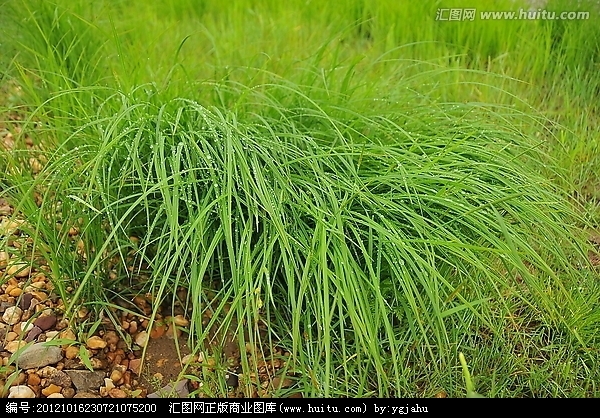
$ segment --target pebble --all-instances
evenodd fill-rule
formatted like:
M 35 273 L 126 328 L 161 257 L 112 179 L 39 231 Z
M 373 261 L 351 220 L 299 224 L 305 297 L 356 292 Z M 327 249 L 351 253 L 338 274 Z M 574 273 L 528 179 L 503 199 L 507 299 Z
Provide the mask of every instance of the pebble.
M 60 332 L 59 337 L 61 339 L 75 341 L 77 340 L 77 338 L 75 334 L 72 330 L 67 328 Z
M 162 323 L 159 323 L 154 325 L 151 331 L 150 335 L 152 339 L 156 339 L 160 338 L 164 334 L 166 330 L 166 326 Z
M 21 322 L 17 324 L 16 324 L 14 328 L 13 328 L 16 333 L 22 334 L 27 333 L 32 330 L 35 326 L 33 323 L 29 323 Z
M 60 386 L 54 384 L 50 384 L 49 386 L 43 389 L 42 390 L 42 394 L 47 397 L 52 394 L 60 393 L 62 389 Z
M 72 383 L 72 381 L 68 374 L 67 374 L 63 371 L 54 369 L 54 370 L 50 375 L 48 378 L 48 382 L 49 382 L 58 386 L 65 387 L 70 387 Z
M 166 337 L 170 339 L 172 339 L 179 338 L 181 335 L 181 330 L 173 323 L 171 324 L 170 324 L 166 332 Z
M 7 324 L 12 325 L 18 324 L 21 319 L 21 315 L 22 317 L 23 310 L 17 306 L 12 306 L 7 308 L 2 316 L 2 320 Z
M 54 346 L 46 346 L 42 343 L 36 343 L 26 348 L 21 354 L 18 359 L 18 366 L 23 369 L 27 369 L 41 367 L 57 363 L 63 358 L 61 348 Z
M 136 336 L 134 340 L 137 345 L 141 347 L 145 347 L 148 341 L 148 333 L 145 331 L 140 331 Z
M 189 320 L 188 320 L 182 315 L 177 315 L 173 317 L 173 323 L 178 326 L 185 327 L 189 325 Z
M 47 340 L 50 340 L 56 337 L 59 333 L 59 331 L 47 331 L 45 334 Z
M 39 317 L 34 321 L 33 325 L 39 327 L 42 331 L 46 331 L 53 327 L 56 324 L 57 320 L 56 316 L 52 315 L 45 315 Z
M 76 359 L 79 354 L 79 348 L 76 346 L 68 346 L 65 350 L 65 357 L 68 359 Z
M 29 276 L 31 269 L 30 265 L 24 262 L 17 262 L 7 267 L 6 271 L 7 275 L 12 276 L 19 278 L 23 278 Z
M 77 314 L 79 319 L 84 319 L 88 316 L 89 312 L 87 308 L 85 307 L 83 307 L 79 309 Z
M 24 293 L 19 303 L 19 307 L 23 310 L 27 310 L 30 309 L 33 297 L 33 294 L 29 293 Z
M 27 380 L 27 384 L 30 386 L 39 386 L 41 383 L 41 378 L 35 373 L 30 373 Z
M 48 394 L 47 398 L 65 398 L 65 396 L 63 394 L 59 393 L 53 393 L 49 395 Z
M 119 337 L 115 331 L 107 331 L 103 338 L 107 343 L 111 351 L 115 351 L 118 341 L 119 343 Z
M 104 387 L 103 387 L 107 392 L 112 389 L 115 388 L 114 381 L 109 378 L 105 378 L 104 381 Z
M 41 291 L 34 290 L 30 292 L 39 302 L 43 302 L 48 298 L 47 294 Z
M 7 308 L 13 306 L 14 306 L 14 304 L 6 301 L 5 300 L 1 300 L 3 301 L 0 301 L 0 313 L 4 313 Z M 7 298 L 9 296 L 5 294 L 1 294 L 3 295 L 0 295 L 0 298 L 5 297 Z
M 198 356 L 192 354 L 188 354 L 181 359 L 181 364 L 184 365 L 188 365 L 188 364 L 196 362 L 198 360 Z
M 106 347 L 108 343 L 101 338 L 97 336 L 93 336 L 86 341 L 86 346 L 91 349 L 102 349 Z
M 105 373 L 101 371 L 77 370 L 66 370 L 65 373 L 71 378 L 72 382 L 76 389 L 80 392 L 88 392 L 91 390 L 97 390 L 104 383 Z
M 110 389 L 109 393 L 108 393 L 111 398 L 126 398 L 127 396 L 127 395 L 123 390 L 116 388 L 112 388 L 114 389 Z
M 0 235 L 10 235 L 15 233 L 24 222 L 25 221 L 19 220 L 15 220 L 3 219 L 0 223 Z
M 123 374 L 120 370 L 116 369 L 112 371 L 110 375 L 110 380 L 111 380 L 115 383 L 116 383 L 122 379 L 123 375 Z
M 29 332 L 26 337 L 25 341 L 29 342 L 34 341 L 41 333 L 42 335 L 42 330 L 38 327 L 34 326 Z
M 8 398 L 35 398 L 35 394 L 33 390 L 27 386 L 23 385 L 17 385 L 19 386 L 14 386 L 9 389 L 9 393 Z
M 18 287 L 14 287 L 14 288 L 9 291 L 11 292 L 7 292 L 10 296 L 15 297 L 19 297 L 22 293 L 22 289 Z
M 75 389 L 74 389 L 71 387 L 64 387 L 62 391 L 63 396 L 66 398 L 73 398 L 75 395 Z
M 14 354 L 16 352 L 23 347 L 27 346 L 27 342 L 20 340 L 14 340 L 9 342 L 5 345 L 4 350 Z
M 8 263 L 9 257 L 8 253 L 4 251 L 0 251 L 0 268 L 2 268 L 6 267 Z
M 129 361 L 129 365 L 128 366 L 130 370 L 134 373 L 138 375 L 140 375 L 142 360 L 143 359 L 137 359 L 137 358 Z

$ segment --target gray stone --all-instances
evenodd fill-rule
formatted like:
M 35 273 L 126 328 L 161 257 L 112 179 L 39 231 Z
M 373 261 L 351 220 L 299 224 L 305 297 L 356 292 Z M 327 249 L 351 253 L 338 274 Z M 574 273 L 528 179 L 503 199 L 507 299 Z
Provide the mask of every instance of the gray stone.
M 175 383 L 175 385 L 169 384 L 155 392 L 147 395 L 148 398 L 184 398 L 188 397 L 189 391 L 187 386 L 188 380 L 184 379 Z
M 1 302 L 0 303 L 0 313 L 4 314 L 3 313 L 7 310 L 6 309 L 11 307 L 14 306 L 14 303 L 11 303 L 3 301 Z
M 27 369 L 43 367 L 48 365 L 55 364 L 62 359 L 62 351 L 59 347 L 53 346 L 45 346 L 44 343 L 36 343 L 26 348 L 18 357 L 16 361 L 17 366 L 23 369 Z
M 101 371 L 77 370 L 65 370 L 66 374 L 71 378 L 72 382 L 76 389 L 80 392 L 88 392 L 91 390 L 97 390 L 104 384 L 105 373 Z

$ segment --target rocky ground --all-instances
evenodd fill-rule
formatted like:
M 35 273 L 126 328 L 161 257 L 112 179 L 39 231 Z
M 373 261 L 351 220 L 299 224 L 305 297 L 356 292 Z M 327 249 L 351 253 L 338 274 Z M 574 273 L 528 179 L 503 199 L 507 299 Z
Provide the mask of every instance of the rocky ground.
M 101 318 L 99 323 L 86 308 L 80 309 L 73 319 L 64 318 L 65 306 L 47 276 L 49 269 L 42 263 L 39 268 L 33 268 L 12 252 L 0 251 L 0 359 L 0 396 L 12 398 L 64 398 L 99 397 L 118 398 L 163 397 L 210 396 L 214 394 L 209 387 L 204 388 L 206 373 L 222 374 L 230 388 L 229 396 L 270 396 L 274 391 L 291 386 L 293 381 L 279 373 L 284 367 L 287 353 L 280 351 L 264 356 L 265 351 L 249 347 L 243 355 L 232 338 L 213 341 L 219 345 L 220 358 L 205 354 L 216 350 L 190 350 L 186 344 L 189 321 L 184 314 L 158 315 L 151 328 L 147 319 L 152 309 L 147 297 L 134 297 L 132 302 L 142 314 L 114 310 L 121 317 L 117 326 L 110 318 Z M 19 234 L 19 225 L 9 218 L 13 209 L 0 197 L 0 235 L 9 236 L 9 247 L 30 239 Z M 252 389 L 238 387 L 241 356 L 245 355 L 255 364 L 258 375 L 247 376 L 259 383 Z M 98 324 L 92 333 L 86 333 L 85 322 Z M 183 370 L 188 378 L 182 379 Z
M 182 315 L 160 318 L 152 329 L 148 329 L 148 322 L 129 313 L 122 316 L 119 330 L 109 321 L 102 322 L 96 333 L 83 339 L 77 335 L 72 322 L 60 316 L 65 308 L 62 300 L 54 294 L 52 284 L 47 278 L 43 266 L 35 272 L 28 265 L 9 256 L 7 252 L 0 251 L 0 274 L 7 279 L 1 287 L 0 302 L 0 341 L 2 364 L 0 386 L 7 397 L 106 397 L 119 398 L 152 396 L 152 392 L 160 388 L 165 377 L 157 371 L 151 377 L 157 387 L 144 387 L 142 368 L 142 351 L 147 347 L 146 360 L 157 362 L 158 368 L 166 367 L 170 378 L 174 377 L 172 371 L 181 371 L 183 366 L 202 360 L 188 353 L 181 358 L 176 354 L 174 337 L 181 337 L 181 328 L 188 326 L 188 320 Z M 189 394 L 187 382 L 177 385 L 177 395 L 182 396 Z M 77 313 L 76 324 L 85 321 L 89 314 L 84 308 Z M 155 345 L 161 346 L 159 352 L 154 349 Z

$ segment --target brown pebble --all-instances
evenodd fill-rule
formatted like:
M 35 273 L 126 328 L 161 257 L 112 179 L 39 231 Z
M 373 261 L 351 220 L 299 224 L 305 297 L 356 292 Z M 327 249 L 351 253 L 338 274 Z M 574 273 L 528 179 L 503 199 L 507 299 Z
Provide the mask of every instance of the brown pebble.
M 67 388 L 63 388 L 62 393 L 65 398 L 73 398 L 75 395 L 75 389 L 69 387 Z
M 46 277 L 43 272 L 42 274 L 41 271 L 39 274 L 38 272 L 32 280 L 33 283 L 42 282 L 46 282 Z
M 14 340 L 9 342 L 5 345 L 4 350 L 14 354 L 16 352 L 27 344 L 25 341 L 21 340 Z
M 76 359 L 79 354 L 79 348 L 75 346 L 68 346 L 65 350 L 65 357 L 68 359 Z
M 89 310 L 85 307 L 83 307 L 78 310 L 77 314 L 80 320 L 81 319 L 85 319 L 89 313 Z
M 174 324 L 181 327 L 185 327 L 189 325 L 189 320 L 188 320 L 182 315 L 177 315 L 172 318 Z
M 161 323 L 156 323 L 152 328 L 150 335 L 152 339 L 156 339 L 161 337 L 165 333 L 166 329 L 165 325 Z
M 62 389 L 61 387 L 54 384 L 50 384 L 49 386 L 43 389 L 42 388 L 42 393 L 44 396 L 48 396 L 54 393 L 60 393 Z
M 105 370 L 108 366 L 108 365 L 107 361 L 99 358 L 93 357 L 95 358 L 91 358 L 90 361 L 94 370 Z
M 97 336 L 91 336 L 86 342 L 86 346 L 91 349 L 102 349 L 106 347 L 108 343 L 101 338 Z
M 43 302 L 48 298 L 47 294 L 41 291 L 32 291 L 31 293 L 39 302 Z
M 15 297 L 19 297 L 21 295 L 22 291 L 22 289 L 18 287 L 14 287 L 10 292 L 5 292 L 7 293 L 11 296 Z
M 32 287 L 39 290 L 44 290 L 46 287 L 46 283 L 43 281 L 35 281 L 35 278 L 34 280 L 31 284 Z M 45 280 L 45 276 L 43 279 Z
M 133 359 L 129 361 L 129 369 L 134 373 L 138 375 L 140 375 L 140 370 L 142 362 L 142 360 L 140 359 Z
M 28 376 L 27 383 L 30 386 L 39 386 L 41 382 L 41 379 L 37 374 L 33 373 Z
M 13 276 L 19 278 L 23 278 L 29 276 L 31 269 L 30 265 L 27 263 L 21 262 L 17 262 L 7 267 L 6 271 L 7 275 Z
M 116 349 L 116 345 L 119 341 L 119 337 L 116 332 L 111 330 L 111 331 L 106 332 L 106 333 L 103 337 L 103 338 L 111 348 L 111 350 L 112 350 Z
M 115 383 L 122 379 L 123 375 L 123 374 L 120 370 L 116 369 L 111 372 L 110 379 Z
M 125 398 L 127 397 L 126 393 L 122 390 L 117 388 L 114 388 L 109 391 L 109 396 L 112 398 Z
M 110 352 L 110 351 L 106 354 L 106 358 L 109 362 L 110 363 L 114 363 L 115 357 L 117 356 L 115 352 Z
M 50 316 L 41 316 L 37 318 L 34 322 L 34 325 L 40 328 L 41 330 L 46 331 L 50 329 L 56 324 L 57 320 L 56 316 L 52 315 L 48 315 Z
M 59 338 L 69 340 L 76 341 L 77 339 L 76 335 L 75 334 L 72 330 L 67 328 L 68 329 L 64 329 L 59 335 Z
M 24 293 L 19 303 L 19 307 L 23 310 L 25 311 L 29 309 L 33 298 L 33 294 L 29 293 Z
M 42 332 L 41 328 L 34 326 L 28 333 L 26 338 L 25 339 L 26 342 L 30 342 L 36 339 Z
M 0 251 L 0 268 L 2 268 L 6 267 L 9 259 L 9 255 L 8 253 L 4 251 Z

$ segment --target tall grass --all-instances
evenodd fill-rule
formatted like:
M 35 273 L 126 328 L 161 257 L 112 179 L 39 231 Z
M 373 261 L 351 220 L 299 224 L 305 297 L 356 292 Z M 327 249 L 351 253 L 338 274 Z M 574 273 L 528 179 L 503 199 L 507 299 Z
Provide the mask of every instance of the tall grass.
M 19 2 L 13 18 L 22 24 L 21 55 L 14 61 L 29 110 L 25 130 L 39 144 L 47 165 L 35 178 L 23 168 L 31 154 L 24 150 L 2 154 L 9 168 L 1 187 L 31 223 L 31 235 L 52 269 L 52 277 L 72 316 L 81 303 L 106 311 L 120 299 L 147 292 L 168 304 L 178 287 L 188 288 L 193 343 L 208 339 L 212 325 L 235 328 L 240 348 L 279 346 L 290 351 L 289 371 L 297 382 L 291 390 L 310 396 L 430 396 L 443 389 L 451 395 L 461 394 L 458 351 L 466 352 L 471 370 L 485 374 L 477 391 L 494 396 L 594 394 L 598 321 L 595 301 L 600 290 L 588 268 L 574 225 L 582 222 L 552 183 L 535 172 L 548 158 L 533 132 L 556 136 L 555 125 L 514 92 L 526 83 L 514 79 L 532 70 L 517 61 L 538 48 L 518 42 L 529 30 L 542 41 L 550 36 L 546 27 L 498 21 L 499 31 L 436 22 L 434 5 L 397 7 L 395 2 L 309 5 L 303 2 L 237 2 L 226 5 L 175 1 L 156 7 L 132 3 L 60 5 L 37 1 Z M 212 323 L 204 324 L 201 317 L 215 291 L 218 302 Z M 393 16 L 430 22 L 419 29 L 386 21 Z M 544 80 L 553 60 L 547 54 L 533 72 Z M 560 57 L 569 62 L 587 62 L 589 55 L 573 56 L 568 47 Z M 250 376 L 256 365 L 243 356 L 242 376 Z M 81 230 L 79 244 L 68 235 L 73 224 Z M 570 33 L 566 42 L 584 42 Z M 511 42 L 499 42 L 506 29 Z M 501 74 L 486 71 L 502 64 Z M 256 382 L 247 380 L 248 395 Z M 511 65 L 522 65 L 510 75 Z

